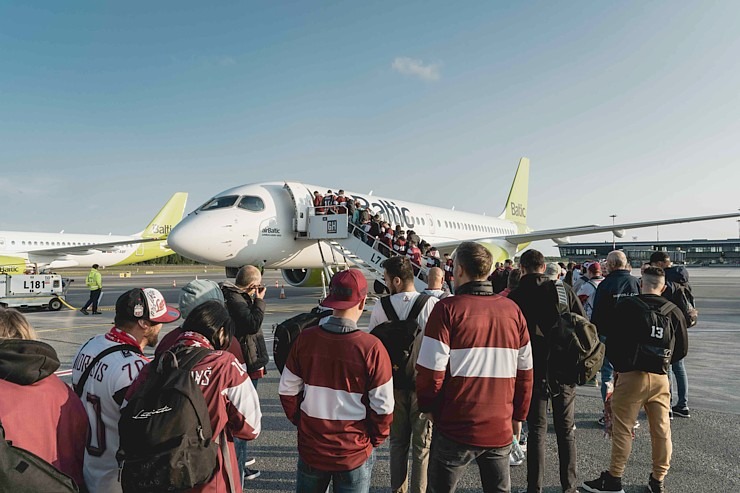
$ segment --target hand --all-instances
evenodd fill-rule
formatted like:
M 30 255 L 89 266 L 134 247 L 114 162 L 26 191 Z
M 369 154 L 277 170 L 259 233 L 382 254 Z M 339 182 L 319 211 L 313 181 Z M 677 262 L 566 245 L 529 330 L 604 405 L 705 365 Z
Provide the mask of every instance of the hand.
M 260 299 L 264 299 L 266 291 L 266 286 L 256 286 L 255 289 L 255 298 Z

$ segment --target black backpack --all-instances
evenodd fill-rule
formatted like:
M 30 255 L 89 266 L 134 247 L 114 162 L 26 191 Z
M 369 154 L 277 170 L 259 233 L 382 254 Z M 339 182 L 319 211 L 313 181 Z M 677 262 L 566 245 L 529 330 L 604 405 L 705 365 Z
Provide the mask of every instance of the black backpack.
M 208 410 L 201 388 L 191 376 L 191 369 L 212 351 L 206 348 L 178 347 L 156 357 L 151 366 L 147 380 L 137 389 L 126 407 L 122 409 L 119 424 L 120 446 L 117 457 L 121 470 L 121 482 L 124 493 L 175 492 L 187 490 L 209 481 L 217 468 L 217 444 L 212 441 L 212 432 Z
M 18 493 L 78 493 L 79 490 L 73 479 L 61 472 L 52 465 L 34 454 L 24 449 L 13 446 L 11 442 L 5 439 L 5 430 L 0 420 L 0 491 Z
M 552 328 L 548 341 L 548 377 L 557 383 L 567 385 L 575 384 L 582 385 L 594 378 L 601 367 L 605 353 L 605 345 L 600 342 L 596 326 L 583 316 L 570 312 L 567 294 L 562 281 L 556 281 L 555 285 L 558 298 L 558 323 Z
M 416 299 L 406 320 L 400 320 L 393 307 L 389 296 L 381 297 L 381 304 L 389 320 L 378 325 L 370 332 L 380 340 L 388 352 L 392 366 L 393 385 L 395 389 L 412 390 L 416 387 L 414 379 L 416 361 L 412 360 L 413 345 L 421 330 L 417 322 L 417 318 L 431 296 L 422 292 Z
M 670 314 L 676 306 L 668 300 L 660 308 L 653 308 L 637 296 L 622 301 L 636 304 L 643 315 L 641 326 L 634 331 L 638 338 L 634 353 L 631 356 L 629 361 L 636 370 L 659 374 L 667 374 L 670 366 L 675 342 L 674 335 L 675 331 Z
M 307 313 L 302 313 L 284 321 L 274 327 L 273 332 L 274 336 L 273 347 L 273 359 L 280 373 L 282 373 L 292 346 L 295 341 L 304 329 L 317 325 L 322 318 L 331 314 L 331 311 L 326 311 L 319 306 Z
M 693 295 L 689 285 L 676 282 L 673 282 L 671 287 L 672 289 L 672 293 L 670 299 L 679 309 L 683 314 L 686 321 L 687 329 L 697 324 L 698 317 L 698 313 Z

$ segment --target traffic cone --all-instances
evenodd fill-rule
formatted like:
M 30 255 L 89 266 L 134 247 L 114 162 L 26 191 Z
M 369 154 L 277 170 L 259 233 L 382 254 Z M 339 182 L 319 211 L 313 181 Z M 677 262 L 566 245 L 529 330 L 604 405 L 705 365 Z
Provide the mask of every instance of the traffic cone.
M 285 291 L 284 288 L 284 284 L 283 284 L 280 291 L 279 299 L 286 299 Z
M 172 287 L 177 287 L 177 285 L 176 280 L 173 279 L 172 283 Z

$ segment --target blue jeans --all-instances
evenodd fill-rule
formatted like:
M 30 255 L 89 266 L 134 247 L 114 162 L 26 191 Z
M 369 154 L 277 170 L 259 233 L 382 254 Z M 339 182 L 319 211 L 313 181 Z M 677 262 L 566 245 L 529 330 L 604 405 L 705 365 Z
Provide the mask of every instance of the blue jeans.
M 365 462 L 355 469 L 348 471 L 332 472 L 319 470 L 312 467 L 304 462 L 300 455 L 298 459 L 296 493 L 322 493 L 326 492 L 330 482 L 333 482 L 333 489 L 334 493 L 369 493 L 372 471 L 375 460 L 375 452 L 374 450 Z
M 509 457 L 511 449 L 511 444 L 501 448 L 484 448 L 463 444 L 450 439 L 435 429 L 432 438 L 428 475 L 427 493 L 455 492 L 459 480 L 466 468 L 471 462 L 476 461 L 481 479 L 482 489 L 485 493 L 504 492 L 510 492 L 510 474 Z
M 669 382 L 673 382 L 670 379 L 670 372 L 675 376 L 676 384 L 676 390 L 678 395 L 678 399 L 675 407 L 682 409 L 688 409 L 688 400 L 687 396 L 688 392 L 688 378 L 684 363 L 685 358 L 672 364 L 669 373 Z M 675 394 L 673 386 L 671 384 L 671 398 Z
M 249 441 L 234 437 L 234 442 L 236 454 L 239 470 L 239 476 L 243 482 L 244 474 L 244 463 L 248 460 L 247 449 L 247 445 Z M 256 390 L 259 379 L 251 379 L 252 383 Z
M 605 402 L 607 393 L 607 389 L 606 382 L 613 382 L 613 377 L 614 371 L 613 367 L 608 359 L 605 354 L 603 361 L 601 369 L 601 389 L 602 401 Z M 600 340 L 602 343 L 606 343 L 606 337 L 600 336 Z

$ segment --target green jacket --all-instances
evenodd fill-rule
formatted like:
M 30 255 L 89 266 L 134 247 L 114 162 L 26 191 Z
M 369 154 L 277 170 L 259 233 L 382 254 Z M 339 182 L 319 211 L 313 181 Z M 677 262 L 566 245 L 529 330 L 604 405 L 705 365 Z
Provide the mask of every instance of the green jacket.
M 97 269 L 91 269 L 87 276 L 86 280 L 86 284 L 90 290 L 98 290 L 102 289 L 102 276 Z

